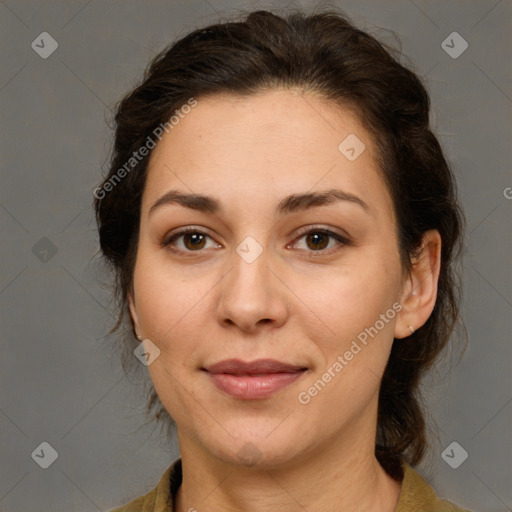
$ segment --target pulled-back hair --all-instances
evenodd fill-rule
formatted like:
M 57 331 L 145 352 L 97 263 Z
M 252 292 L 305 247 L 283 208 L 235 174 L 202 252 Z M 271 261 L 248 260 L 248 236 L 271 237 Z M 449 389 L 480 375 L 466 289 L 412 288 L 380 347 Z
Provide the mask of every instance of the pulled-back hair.
M 140 84 L 120 101 L 115 114 L 115 140 L 108 172 L 100 187 L 106 184 L 146 142 L 156 128 L 166 123 L 175 112 L 192 98 L 199 100 L 207 95 L 222 93 L 249 95 L 268 89 L 285 87 L 313 93 L 352 110 L 372 136 L 377 148 L 379 169 L 390 191 L 397 221 L 399 251 L 403 270 L 408 272 L 421 247 L 422 234 L 428 230 L 437 228 L 442 238 L 441 261 L 436 304 L 427 322 L 405 340 L 394 340 L 390 356 L 380 387 L 375 455 L 387 473 L 395 479 L 403 478 L 401 463 L 419 464 L 425 454 L 427 443 L 426 423 L 419 381 L 448 343 L 459 314 L 462 287 L 454 261 L 461 251 L 464 215 L 457 201 L 455 181 L 442 149 L 429 124 L 430 99 L 423 82 L 414 71 L 399 62 L 400 52 L 354 26 L 345 16 L 332 10 L 307 15 L 296 10 L 282 16 L 266 11 L 247 13 L 241 21 L 224 22 L 193 31 L 158 54 L 149 65 Z M 116 183 L 95 194 L 94 204 L 102 254 L 113 275 L 117 321 L 110 334 L 130 325 L 121 342 L 124 348 L 123 367 L 139 364 L 132 352 L 136 345 L 134 325 L 127 308 L 128 293 L 132 288 L 143 190 L 151 151 Z M 156 419 L 171 425 L 172 421 L 152 386 L 147 405 L 148 413 L 156 406 Z

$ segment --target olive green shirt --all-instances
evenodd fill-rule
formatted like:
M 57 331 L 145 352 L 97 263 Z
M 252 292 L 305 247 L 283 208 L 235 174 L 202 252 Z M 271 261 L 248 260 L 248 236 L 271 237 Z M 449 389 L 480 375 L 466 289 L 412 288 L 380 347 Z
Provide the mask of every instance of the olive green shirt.
M 438 498 L 430 485 L 408 464 L 404 464 L 404 478 L 402 482 L 402 487 L 398 503 L 395 512 L 471 512 L 448 501 Z M 169 466 L 154 489 L 142 496 L 119 508 L 112 510 L 111 512 L 173 512 L 172 501 L 181 483 L 182 479 L 181 458 L 177 460 Z

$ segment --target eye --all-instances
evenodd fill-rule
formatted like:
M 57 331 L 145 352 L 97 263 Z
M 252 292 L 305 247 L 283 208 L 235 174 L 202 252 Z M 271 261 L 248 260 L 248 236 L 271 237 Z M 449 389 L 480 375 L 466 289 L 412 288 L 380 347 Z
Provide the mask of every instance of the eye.
M 329 254 L 338 250 L 340 245 L 348 245 L 349 241 L 344 237 L 332 231 L 326 229 L 308 228 L 310 229 L 297 239 L 292 245 L 297 247 L 297 240 L 305 239 L 306 250 L 313 252 L 321 252 Z M 338 242 L 333 245 L 329 245 L 333 239 Z M 334 246 L 334 251 L 329 250 L 325 251 L 328 246 L 331 250 Z
M 175 233 L 174 233 L 164 239 L 161 244 L 162 247 L 172 246 L 173 250 L 180 252 L 197 252 L 205 248 L 207 239 L 211 239 L 211 237 L 205 233 L 195 228 L 187 228 Z M 175 242 L 182 238 L 181 247 L 177 247 Z M 221 244 L 214 244 L 219 248 Z

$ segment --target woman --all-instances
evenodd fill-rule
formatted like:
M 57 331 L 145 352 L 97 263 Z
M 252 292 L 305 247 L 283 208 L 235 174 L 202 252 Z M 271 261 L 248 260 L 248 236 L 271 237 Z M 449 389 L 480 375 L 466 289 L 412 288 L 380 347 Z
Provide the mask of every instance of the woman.
M 398 62 L 398 56 L 334 11 L 309 16 L 296 12 L 284 18 L 263 10 L 249 14 L 243 22 L 218 24 L 190 33 L 154 59 L 141 84 L 122 100 L 117 111 L 115 144 L 109 174 L 94 193 L 102 253 L 115 272 L 120 314 L 115 330 L 127 319 L 140 344 L 134 353 L 147 366 L 154 388 L 147 410 L 158 404 L 157 416 L 175 421 L 181 457 L 169 467 L 154 490 L 115 511 L 323 511 L 438 512 L 463 509 L 440 498 L 411 466 L 420 463 L 426 449 L 425 423 L 418 390 L 419 380 L 447 344 L 458 315 L 461 290 L 452 264 L 460 249 L 464 218 L 456 197 L 454 179 L 439 144 L 429 128 L 429 97 L 419 78 Z

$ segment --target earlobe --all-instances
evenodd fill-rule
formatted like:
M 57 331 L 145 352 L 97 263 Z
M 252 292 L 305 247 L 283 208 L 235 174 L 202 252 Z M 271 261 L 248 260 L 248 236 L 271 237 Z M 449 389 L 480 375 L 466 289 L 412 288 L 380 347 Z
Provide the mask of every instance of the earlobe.
M 410 336 L 428 320 L 434 308 L 437 298 L 438 281 L 440 272 L 441 254 L 441 238 L 438 230 L 430 230 L 423 233 L 422 248 L 417 258 L 412 259 L 412 268 L 404 285 L 401 301 L 402 309 L 395 325 L 394 337 L 400 339 Z

